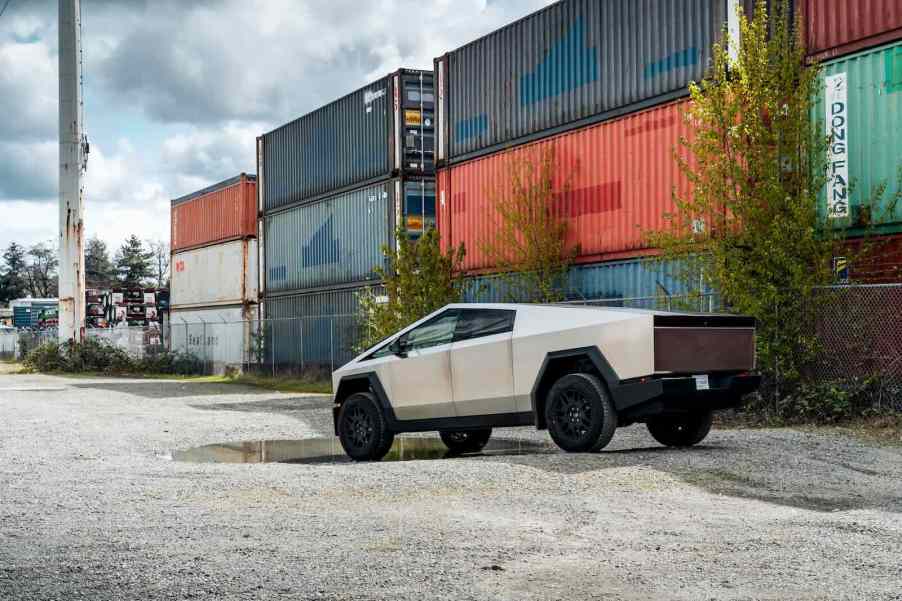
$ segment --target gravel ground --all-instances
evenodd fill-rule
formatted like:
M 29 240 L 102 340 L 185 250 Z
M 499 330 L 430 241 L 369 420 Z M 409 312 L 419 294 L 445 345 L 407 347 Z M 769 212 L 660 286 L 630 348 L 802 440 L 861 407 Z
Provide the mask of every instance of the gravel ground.
M 610 446 L 599 454 L 565 455 L 556 452 L 372 464 L 199 464 L 174 462 L 166 458 L 173 450 L 226 441 L 305 438 L 329 435 L 329 398 L 280 394 L 227 385 L 0 375 L 0 599 L 51 599 L 641 599 L 902 599 L 902 449 L 877 447 L 841 437 L 788 430 L 714 431 L 701 447 L 681 452 L 658 447 L 641 426 L 619 430 Z M 499 438 L 544 441 L 545 434 L 522 429 L 496 432 Z

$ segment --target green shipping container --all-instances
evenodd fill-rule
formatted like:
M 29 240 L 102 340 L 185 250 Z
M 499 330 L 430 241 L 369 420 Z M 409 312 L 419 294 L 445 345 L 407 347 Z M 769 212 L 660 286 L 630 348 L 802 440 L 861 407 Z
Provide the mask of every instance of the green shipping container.
M 828 174 L 830 178 L 822 195 L 822 213 L 833 227 L 848 229 L 851 235 L 861 235 L 868 224 L 873 224 L 878 233 L 902 232 L 902 203 L 894 207 L 894 196 L 899 193 L 898 171 L 902 166 L 902 41 L 828 62 L 823 65 L 822 84 L 814 109 L 817 120 L 824 122 L 825 135 L 832 135 L 831 149 L 828 158 Z M 881 185 L 886 185 L 885 193 L 875 197 Z

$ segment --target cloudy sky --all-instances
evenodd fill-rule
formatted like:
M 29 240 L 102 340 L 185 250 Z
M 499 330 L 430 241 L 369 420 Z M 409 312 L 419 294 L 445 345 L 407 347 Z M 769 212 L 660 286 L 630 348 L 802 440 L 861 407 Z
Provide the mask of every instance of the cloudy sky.
M 169 240 L 169 200 L 241 172 L 254 172 L 255 137 L 400 67 L 431 68 L 432 58 L 549 3 L 543 0 L 82 0 L 86 128 L 91 146 L 86 185 L 86 225 L 88 236 L 98 235 L 115 249 L 126 235 Z M 11 0 L 0 24 L 0 247 L 13 240 L 28 244 L 57 237 L 58 145 L 57 2 L 53 0 Z

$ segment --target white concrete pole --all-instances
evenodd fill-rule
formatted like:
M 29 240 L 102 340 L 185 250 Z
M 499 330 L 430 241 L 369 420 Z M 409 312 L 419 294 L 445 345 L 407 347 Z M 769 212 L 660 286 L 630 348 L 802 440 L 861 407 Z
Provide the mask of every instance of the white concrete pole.
M 59 342 L 70 340 L 81 341 L 84 336 L 85 312 L 84 235 L 83 224 L 82 172 L 85 166 L 86 148 L 82 146 L 80 0 L 59 0 L 59 186 Z

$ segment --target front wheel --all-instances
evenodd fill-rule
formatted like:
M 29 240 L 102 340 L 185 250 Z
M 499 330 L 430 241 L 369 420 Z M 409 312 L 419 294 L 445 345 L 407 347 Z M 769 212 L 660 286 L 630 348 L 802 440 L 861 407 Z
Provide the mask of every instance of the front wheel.
M 713 414 L 709 411 L 704 411 L 673 417 L 662 417 L 649 420 L 646 425 L 651 435 L 661 444 L 672 447 L 689 447 L 701 442 L 708 434 L 712 426 Z
M 492 429 L 481 429 L 483 430 L 459 431 L 440 431 L 439 434 L 441 439 L 452 454 L 475 453 L 481 451 L 487 443 L 492 433 Z
M 596 376 L 584 373 L 567 374 L 557 380 L 550 390 L 546 401 L 545 412 L 546 423 L 550 434 L 557 446 L 568 452 L 580 452 L 597 451 L 609 443 L 617 426 L 617 417 L 614 405 L 604 385 Z
M 384 415 L 375 398 L 370 393 L 354 393 L 343 403 L 339 413 L 338 424 L 338 431 L 339 439 L 347 455 L 355 461 L 379 461 L 387 454 L 392 445 L 394 435 L 388 428 Z

